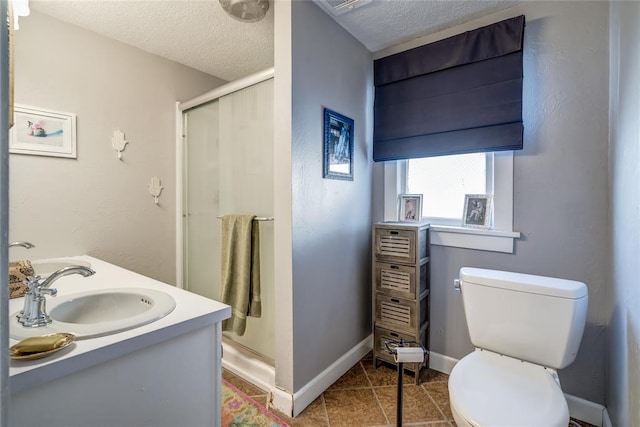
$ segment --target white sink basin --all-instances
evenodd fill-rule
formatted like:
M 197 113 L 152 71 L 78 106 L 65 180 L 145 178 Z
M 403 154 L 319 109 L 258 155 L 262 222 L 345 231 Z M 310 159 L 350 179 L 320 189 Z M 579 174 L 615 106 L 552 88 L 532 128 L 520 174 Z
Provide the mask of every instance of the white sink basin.
M 11 316 L 10 329 L 11 338 L 19 339 L 59 332 L 66 332 L 75 334 L 78 339 L 92 338 L 117 333 L 151 323 L 165 316 L 175 309 L 175 301 L 171 296 L 161 291 L 139 288 L 122 288 L 78 293 L 62 297 L 47 297 L 47 311 L 53 322 L 46 327 L 25 327 L 18 323 L 16 317 L 17 313 Z
M 55 260 L 37 261 L 32 261 L 31 263 L 34 270 L 35 275 L 39 275 L 43 280 L 49 276 L 56 271 L 66 267 L 73 266 L 81 266 L 89 268 L 92 266 L 89 262 L 78 260 L 69 261 L 69 260 Z

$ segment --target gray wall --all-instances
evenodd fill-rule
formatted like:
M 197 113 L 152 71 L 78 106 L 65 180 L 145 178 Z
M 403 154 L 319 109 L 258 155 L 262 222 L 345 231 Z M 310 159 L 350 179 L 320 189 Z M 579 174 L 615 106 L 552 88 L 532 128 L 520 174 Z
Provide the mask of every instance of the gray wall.
M 12 258 L 39 258 L 89 254 L 168 283 L 175 283 L 175 103 L 204 93 L 224 83 L 222 80 L 33 11 L 30 17 L 20 19 L 20 30 L 15 33 L 16 76 L 15 81 L 16 103 L 77 114 L 77 160 L 14 154 L 10 156 L 10 236 L 12 240 L 29 240 L 38 246 L 33 250 L 11 249 Z M 111 146 L 111 136 L 117 128 L 122 129 L 129 143 L 120 162 Z M 155 206 L 146 188 L 152 176 L 159 176 L 164 187 L 159 206 Z
M 479 26 L 522 14 L 526 14 L 524 74 L 524 150 L 516 152 L 514 159 L 514 229 L 522 233 L 522 238 L 516 241 L 514 254 L 503 254 L 438 246 L 432 246 L 431 259 L 432 296 L 431 305 L 431 347 L 434 352 L 458 359 L 474 350 L 468 335 L 460 293 L 453 292 L 452 282 L 462 266 L 484 267 L 584 281 L 589 287 L 589 305 L 587 325 L 578 357 L 572 365 L 559 373 L 564 392 L 604 404 L 605 326 L 608 320 L 607 291 L 609 256 L 607 167 L 608 97 L 608 4 L 604 2 L 527 2 L 521 5 L 477 21 Z M 381 193 L 383 188 L 381 165 L 377 165 L 374 174 L 376 200 L 375 219 L 382 219 Z
M 611 2 L 610 119 L 610 190 L 612 245 L 611 319 L 608 327 L 607 400 L 608 411 L 615 426 L 640 426 L 640 311 L 640 287 L 638 283 L 638 266 L 640 262 L 640 235 L 638 227 L 640 223 L 640 50 L 638 43 L 640 36 L 640 2 Z
M 370 237 L 372 184 L 371 179 L 370 147 L 372 123 L 371 55 L 365 48 L 313 3 L 294 1 L 292 5 L 292 95 L 293 261 L 293 321 L 294 391 L 299 389 L 371 333 Z M 322 179 L 322 164 L 323 106 L 355 119 L 354 181 Z

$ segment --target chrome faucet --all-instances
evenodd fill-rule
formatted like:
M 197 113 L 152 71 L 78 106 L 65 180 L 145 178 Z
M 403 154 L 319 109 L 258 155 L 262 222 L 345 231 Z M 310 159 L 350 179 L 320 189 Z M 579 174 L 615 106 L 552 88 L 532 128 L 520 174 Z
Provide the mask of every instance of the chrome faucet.
M 13 247 L 20 246 L 27 249 L 30 249 L 36 246 L 26 241 L 17 241 L 9 243 L 8 247 Z
M 27 327 L 39 327 L 48 325 L 52 321 L 46 311 L 46 302 L 45 295 L 57 296 L 57 289 L 50 289 L 49 287 L 53 282 L 62 277 L 73 274 L 79 274 L 85 277 L 95 274 L 95 271 L 89 268 L 81 266 L 67 266 L 53 273 L 41 283 L 40 276 L 34 276 L 26 279 L 28 290 L 25 295 L 24 308 L 18 316 L 18 322 Z

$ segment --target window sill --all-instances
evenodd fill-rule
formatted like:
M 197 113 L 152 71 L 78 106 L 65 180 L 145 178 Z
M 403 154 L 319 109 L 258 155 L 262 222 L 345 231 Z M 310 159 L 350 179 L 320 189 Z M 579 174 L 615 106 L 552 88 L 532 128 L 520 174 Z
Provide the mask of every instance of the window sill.
M 513 253 L 514 249 L 514 239 L 520 238 L 520 232 L 496 230 L 490 230 L 460 227 L 437 225 L 430 225 L 430 238 L 431 244 L 445 246 L 508 253 Z

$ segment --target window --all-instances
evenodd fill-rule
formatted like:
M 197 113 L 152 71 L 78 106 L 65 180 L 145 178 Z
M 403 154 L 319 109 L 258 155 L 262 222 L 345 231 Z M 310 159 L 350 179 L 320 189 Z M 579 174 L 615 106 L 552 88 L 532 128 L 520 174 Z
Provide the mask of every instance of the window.
M 398 195 L 405 193 L 423 194 L 423 215 L 431 224 L 430 234 L 431 244 L 502 252 L 513 253 L 513 239 L 520 237 L 520 233 L 512 231 L 513 227 L 513 151 L 504 151 L 500 152 L 449 156 L 384 162 L 384 221 L 396 221 L 398 217 Z M 464 194 L 494 194 L 493 225 L 491 230 L 473 229 L 461 227 L 462 206 L 464 202 Z
M 493 153 L 475 153 L 470 154 L 411 159 L 406 161 L 406 193 L 423 194 L 423 214 L 432 224 L 453 225 L 460 225 L 461 221 L 465 194 L 491 194 L 493 189 Z

